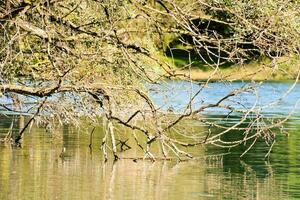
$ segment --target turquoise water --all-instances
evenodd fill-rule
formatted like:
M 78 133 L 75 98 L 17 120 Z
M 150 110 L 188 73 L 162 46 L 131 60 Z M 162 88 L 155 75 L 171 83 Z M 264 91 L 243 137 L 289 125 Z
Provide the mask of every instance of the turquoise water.
M 202 105 L 213 103 L 215 103 L 223 97 L 236 89 L 243 88 L 254 87 L 255 89 L 239 93 L 239 94 L 224 101 L 224 105 L 230 105 L 237 109 L 248 108 L 254 107 L 258 109 L 263 113 L 267 115 L 269 114 L 273 116 L 277 114 L 281 114 L 285 115 L 292 111 L 296 113 L 300 113 L 300 106 L 295 107 L 300 98 L 300 84 L 295 84 L 292 82 L 266 82 L 262 83 L 242 82 L 224 82 L 210 83 L 206 86 L 202 83 L 182 81 L 167 81 L 157 85 L 149 85 L 151 93 L 150 94 L 153 100 L 157 105 L 166 110 L 171 107 L 176 111 L 180 112 L 184 109 L 186 105 L 195 94 L 200 91 L 193 101 L 193 107 L 196 108 Z M 214 109 L 205 110 L 204 114 L 227 114 L 228 111 L 221 109 Z

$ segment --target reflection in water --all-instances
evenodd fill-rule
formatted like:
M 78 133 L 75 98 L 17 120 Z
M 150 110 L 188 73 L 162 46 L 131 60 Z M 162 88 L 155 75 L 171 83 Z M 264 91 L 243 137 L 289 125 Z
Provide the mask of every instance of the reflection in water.
M 261 142 L 241 160 L 239 156 L 243 149 L 232 149 L 230 154 L 224 156 L 223 160 L 208 159 L 200 161 L 193 161 L 177 163 L 173 161 L 159 162 L 123 160 L 113 163 L 103 163 L 100 147 L 101 130 L 95 130 L 94 147 L 91 151 L 88 147 L 89 135 L 83 130 L 75 131 L 67 125 L 50 133 L 34 126 L 30 132 L 26 132 L 23 149 L 16 148 L 1 143 L 0 150 L 0 199 L 175 199 L 277 199 L 300 198 L 300 177 L 299 168 L 300 160 L 298 156 L 300 152 L 298 132 L 300 127 L 290 127 L 291 132 L 289 138 L 282 137 L 274 147 L 271 157 L 267 162 L 264 158 L 266 148 Z M 11 121 L 2 117 L 0 125 L 1 139 L 7 132 Z M 211 148 L 201 149 L 203 156 L 214 153 L 218 150 Z M 66 152 L 63 158 L 59 157 L 62 147 L 66 147 Z M 135 155 L 135 150 L 127 151 L 127 155 Z

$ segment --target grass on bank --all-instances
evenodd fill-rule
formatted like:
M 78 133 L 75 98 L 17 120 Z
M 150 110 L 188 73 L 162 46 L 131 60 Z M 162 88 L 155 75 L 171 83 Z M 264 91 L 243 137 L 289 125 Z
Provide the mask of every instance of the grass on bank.
M 183 74 L 189 77 L 193 80 L 205 80 L 209 79 L 214 80 L 227 80 L 231 81 L 240 80 L 251 80 L 262 81 L 266 80 L 275 81 L 296 80 L 297 75 L 300 68 L 300 57 L 295 55 L 289 55 L 291 56 L 280 57 L 275 60 L 273 60 L 266 58 L 260 58 L 260 59 L 241 64 L 237 64 L 227 63 L 221 66 L 216 70 L 212 67 L 198 60 L 192 60 L 187 58 L 176 56 L 171 57 L 165 56 L 160 57 L 161 60 L 169 64 L 174 70 L 176 74 Z

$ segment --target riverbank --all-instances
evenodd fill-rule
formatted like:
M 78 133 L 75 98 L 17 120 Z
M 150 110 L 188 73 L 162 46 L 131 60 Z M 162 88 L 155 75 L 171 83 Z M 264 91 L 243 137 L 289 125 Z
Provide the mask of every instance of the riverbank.
M 204 81 L 209 79 L 215 81 L 221 80 L 236 81 L 247 81 L 251 80 L 260 81 L 281 81 L 296 80 L 300 67 L 300 59 L 293 56 L 288 57 L 282 57 L 277 59 L 276 62 L 265 59 L 266 60 L 253 61 L 248 63 L 242 64 L 236 64 L 229 66 L 221 66 L 216 70 L 207 66 L 198 63 L 194 64 L 189 68 L 172 61 L 172 63 L 174 66 L 176 77 L 182 78 L 183 77 L 188 77 L 193 80 L 198 81 Z

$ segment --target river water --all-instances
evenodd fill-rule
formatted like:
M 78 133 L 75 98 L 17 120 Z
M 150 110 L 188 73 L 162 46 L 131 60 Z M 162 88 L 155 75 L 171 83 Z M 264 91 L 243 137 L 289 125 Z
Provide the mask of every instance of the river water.
M 239 158 L 246 147 L 233 148 L 229 151 L 208 146 L 199 148 L 198 153 L 204 156 L 202 160 L 184 162 L 168 161 L 159 161 L 155 162 L 129 159 L 122 159 L 115 163 L 111 162 L 104 163 L 100 148 L 100 141 L 104 134 L 100 126 L 95 131 L 92 150 L 88 147 L 91 128 L 73 128 L 66 125 L 50 133 L 41 128 L 33 126 L 30 132 L 26 132 L 22 148 L 13 147 L 7 144 L 0 144 L 0 199 L 119 199 L 171 199 L 175 200 L 210 199 L 300 199 L 300 135 L 299 110 L 293 108 L 300 97 L 300 85 L 296 85 L 294 89 L 281 101 L 280 96 L 291 87 L 292 83 L 274 83 L 270 82 L 260 86 L 258 91 L 259 101 L 259 106 L 264 106 L 262 112 L 267 117 L 282 117 L 291 111 L 295 112 L 285 126 L 286 135 L 279 133 L 270 157 L 265 160 L 265 155 L 268 149 L 264 142 L 258 142 L 244 157 Z M 173 107 L 175 111 L 180 111 L 190 95 L 197 91 L 199 84 L 193 84 L 192 91 L 188 82 L 166 82 L 161 87 L 161 92 L 153 92 L 152 97 L 158 106 Z M 205 102 L 214 102 L 222 94 L 226 93 L 246 83 L 241 82 L 223 85 L 215 83 L 206 88 L 196 100 L 199 104 Z M 0 116 L 0 138 L 5 137 L 13 119 L 14 123 L 14 133 L 24 123 L 22 117 Z M 226 114 L 224 110 L 209 110 L 204 114 L 211 120 L 219 120 Z M 243 100 L 245 106 L 251 106 L 253 101 L 253 94 L 247 94 L 238 98 Z M 125 152 L 125 156 L 134 156 L 138 152 L 135 148 Z M 232 123 L 238 118 L 232 115 L 225 123 Z M 66 148 L 65 157 L 59 157 L 62 147 Z M 175 87 L 183 90 L 174 91 L 169 87 Z M 226 153 L 222 156 L 210 156 L 221 153 Z M 272 106 L 266 106 L 273 102 Z

